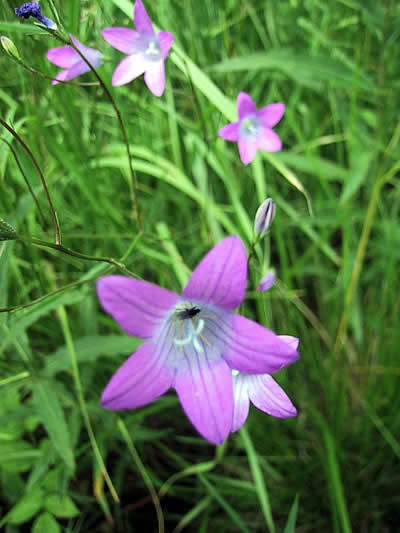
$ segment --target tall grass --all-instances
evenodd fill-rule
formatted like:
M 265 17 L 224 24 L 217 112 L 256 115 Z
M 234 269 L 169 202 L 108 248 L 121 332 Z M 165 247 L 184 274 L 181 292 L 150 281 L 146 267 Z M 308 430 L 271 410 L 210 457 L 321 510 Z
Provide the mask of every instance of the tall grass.
M 1 526 L 8 532 L 35 531 L 159 531 L 161 505 L 167 531 L 224 532 L 390 532 L 398 529 L 400 405 L 398 347 L 400 343 L 398 277 L 400 255 L 399 120 L 399 6 L 394 2 L 366 2 L 362 0 L 302 1 L 229 0 L 224 2 L 163 0 L 145 4 L 155 22 L 175 35 L 175 45 L 167 63 L 167 90 L 160 100 L 151 95 L 141 79 L 112 91 L 127 128 L 143 218 L 144 234 L 138 234 L 126 151 L 113 108 L 99 86 L 51 86 L 50 82 L 19 67 L 4 54 L 0 56 L 0 110 L 2 119 L 14 128 L 29 147 L 44 172 L 60 224 L 64 245 L 82 254 L 116 258 L 138 276 L 177 292 L 201 256 L 224 235 L 237 233 L 249 247 L 255 209 L 268 194 L 279 209 L 266 247 L 280 281 L 268 294 L 254 291 L 261 273 L 253 269 L 243 313 L 278 332 L 301 338 L 301 360 L 279 374 L 278 379 L 300 410 L 297 419 L 277 420 L 253 408 L 245 428 L 216 450 L 198 436 L 185 417 L 173 392 L 145 408 L 116 415 L 99 407 L 99 396 L 114 371 L 141 342 L 123 334 L 111 318 L 100 311 L 93 280 L 112 267 L 20 242 L 0 243 L 0 308 L 37 303 L 12 313 L 0 313 L 0 421 Z M 8 144 L 0 144 L 0 215 L 22 233 L 54 241 L 54 227 L 41 183 L 29 157 L 4 128 L 0 136 L 14 147 L 19 167 Z M 281 154 L 260 154 L 248 168 L 241 165 L 236 146 L 216 137 L 219 128 L 236 117 L 234 102 L 240 89 L 250 93 L 260 107 L 277 100 L 286 103 L 286 113 L 277 130 L 285 145 Z M 108 82 L 121 54 L 104 43 L 99 31 L 110 25 L 133 27 L 130 0 L 41 2 L 48 15 L 53 5 L 67 29 L 86 45 L 100 48 L 108 57 L 99 71 Z M 58 44 L 31 24 L 15 21 L 10 0 L 0 5 L 0 33 L 13 39 L 26 64 L 52 77 L 58 70 L 45 59 L 46 50 Z M 34 190 L 47 221 L 44 225 L 19 166 Z

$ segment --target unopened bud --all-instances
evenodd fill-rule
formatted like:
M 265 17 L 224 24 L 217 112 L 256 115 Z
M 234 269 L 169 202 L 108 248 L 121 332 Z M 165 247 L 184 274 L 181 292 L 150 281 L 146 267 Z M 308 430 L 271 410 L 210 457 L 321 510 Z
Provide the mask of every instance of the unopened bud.
M 256 213 L 254 225 L 254 231 L 256 235 L 262 237 L 266 234 L 270 227 L 275 217 L 276 207 L 274 202 L 270 197 L 261 204 Z
M 12 40 L 5 36 L 0 36 L 0 41 L 3 48 L 9 56 L 21 62 L 21 58 L 17 49 L 15 45 Z
M 7 222 L 0 218 L 0 241 L 14 240 L 17 238 L 17 234 L 13 227 L 7 223 Z
M 269 270 L 260 282 L 256 289 L 259 291 L 266 291 L 268 290 L 275 284 L 276 278 L 275 272 L 273 270 Z

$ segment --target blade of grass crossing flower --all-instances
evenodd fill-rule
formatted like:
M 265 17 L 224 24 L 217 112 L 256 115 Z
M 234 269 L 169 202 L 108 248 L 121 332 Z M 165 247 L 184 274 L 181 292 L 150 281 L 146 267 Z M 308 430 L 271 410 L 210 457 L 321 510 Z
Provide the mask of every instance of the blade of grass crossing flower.
M 198 476 L 201 482 L 206 488 L 215 501 L 223 508 L 232 521 L 233 524 L 238 527 L 238 529 L 244 533 L 251 533 L 247 526 L 245 522 L 241 519 L 239 515 L 214 486 L 208 481 L 206 477 L 200 474 Z
M 284 533 L 295 533 L 298 509 L 298 502 L 299 498 L 297 494 L 293 503 L 290 510 L 288 520 L 284 530 Z
M 125 424 L 122 419 L 118 419 L 118 427 L 126 443 L 136 465 L 148 489 L 150 494 L 156 511 L 158 523 L 158 533 L 164 533 L 165 529 L 164 522 L 164 518 L 162 510 L 158 496 L 155 490 L 150 477 L 147 472 L 143 464 L 131 438 Z
M 98 445 L 94 433 L 89 416 L 84 397 L 77 360 L 77 356 L 69 325 L 67 314 L 64 307 L 60 306 L 58 309 L 58 314 L 65 341 L 67 345 L 70 354 L 72 370 L 80 408 L 95 457 L 98 462 L 107 485 L 115 502 L 119 502 L 119 498 L 106 468 Z
M 243 426 L 239 432 L 247 454 L 251 471 L 255 484 L 256 490 L 267 527 L 270 533 L 274 533 L 276 531 L 272 515 L 268 493 L 258 459 L 257 454 L 250 436 L 245 426 Z
M 50 384 L 37 382 L 33 384 L 33 401 L 37 411 L 49 435 L 50 439 L 61 458 L 70 470 L 74 472 L 75 466 L 75 462 L 70 440 L 70 436 L 68 426 L 65 419 L 64 413 L 57 396 L 51 388 Z

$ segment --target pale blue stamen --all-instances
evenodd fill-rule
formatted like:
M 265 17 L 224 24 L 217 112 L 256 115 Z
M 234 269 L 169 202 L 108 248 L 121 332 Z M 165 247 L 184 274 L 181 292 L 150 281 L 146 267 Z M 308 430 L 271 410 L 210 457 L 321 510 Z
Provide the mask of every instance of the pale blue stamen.
M 240 125 L 240 136 L 243 138 L 252 139 L 256 139 L 262 131 L 262 124 L 259 118 L 255 116 L 249 116 L 241 120 Z
M 199 319 L 196 327 L 194 327 L 193 320 L 190 319 L 189 326 L 190 330 L 186 338 L 182 339 L 175 338 L 174 343 L 179 346 L 183 346 L 188 344 L 192 342 L 195 349 L 199 352 L 203 352 L 203 349 L 197 338 L 201 333 L 204 328 L 205 323 L 203 319 Z
M 145 51 L 145 56 L 149 59 L 153 61 L 157 61 L 157 60 L 161 59 L 161 47 L 159 42 L 157 39 L 153 39 L 148 42 L 148 45 Z

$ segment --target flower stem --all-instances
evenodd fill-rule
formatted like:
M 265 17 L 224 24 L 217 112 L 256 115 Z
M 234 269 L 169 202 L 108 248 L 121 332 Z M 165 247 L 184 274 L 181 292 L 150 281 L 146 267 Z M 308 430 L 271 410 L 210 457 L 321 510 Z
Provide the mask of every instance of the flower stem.
M 81 411 L 93 451 L 107 485 L 115 502 L 119 503 L 119 498 L 106 468 L 98 445 L 94 433 L 86 405 L 79 373 L 76 353 L 69 324 L 67 315 L 63 306 L 58 307 L 59 317 L 65 340 L 70 357 L 75 386 L 77 392 L 78 400 Z
M 27 153 L 39 175 L 42 184 L 44 189 L 54 223 L 55 227 L 56 239 L 56 244 L 61 246 L 61 233 L 56 212 L 50 196 L 46 181 L 44 176 L 35 158 L 27 145 L 15 131 L 14 129 L 10 127 L 7 123 L 0 118 L 0 124 L 12 134 L 14 138 L 18 141 Z
M 127 132 L 119 109 L 111 92 L 95 68 L 70 39 L 69 41 L 58 35 L 57 39 L 74 49 L 91 70 L 105 92 L 116 114 L 120 127 L 127 153 L 130 174 L 134 198 L 135 210 L 136 210 L 138 227 L 139 231 L 142 231 L 142 224 L 141 213 L 139 204 L 138 195 L 136 175 L 132 165 L 132 157 Z
M 114 266 L 126 274 L 132 277 L 137 277 L 134 273 L 127 269 L 124 264 L 112 258 L 105 257 L 101 257 L 93 256 L 81 253 L 65 247 L 61 245 L 23 235 L 17 235 L 17 240 L 33 244 L 44 247 L 50 248 L 62 253 L 79 258 L 84 260 L 107 263 Z

